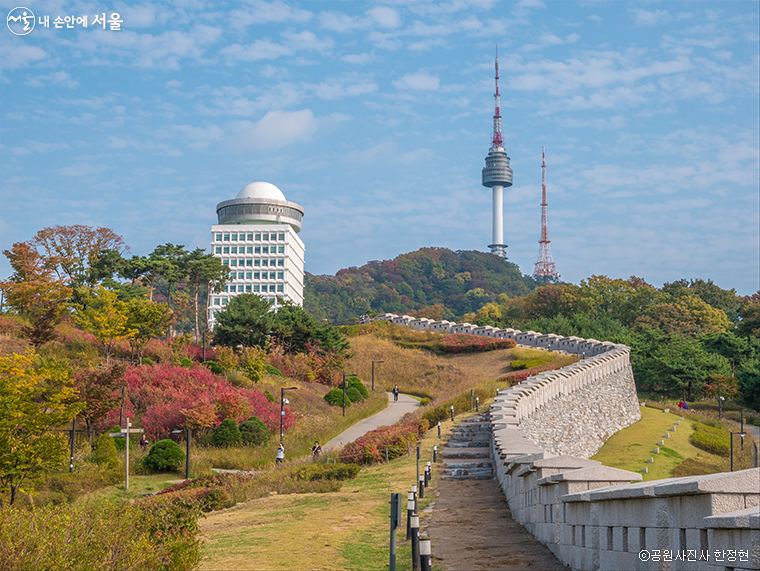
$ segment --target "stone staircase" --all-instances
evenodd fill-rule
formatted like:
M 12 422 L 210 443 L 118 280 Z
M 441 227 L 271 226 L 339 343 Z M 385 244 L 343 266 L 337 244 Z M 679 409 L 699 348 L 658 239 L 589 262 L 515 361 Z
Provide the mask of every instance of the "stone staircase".
M 493 477 L 492 465 L 490 457 L 490 443 L 491 431 L 489 414 L 488 412 L 466 419 L 455 427 L 447 444 L 443 449 L 443 457 L 444 465 L 442 478 L 454 480 L 487 480 Z

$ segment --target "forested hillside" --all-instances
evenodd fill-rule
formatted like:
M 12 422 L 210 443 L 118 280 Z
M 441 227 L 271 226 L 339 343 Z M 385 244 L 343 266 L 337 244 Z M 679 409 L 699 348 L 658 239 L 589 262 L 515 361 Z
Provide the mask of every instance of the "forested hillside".
M 417 251 L 400 255 L 392 260 L 369 262 L 363 266 L 340 270 L 335 276 L 306 274 L 304 306 L 312 316 L 334 323 L 342 323 L 368 312 L 392 312 L 415 313 L 428 317 L 449 318 L 478 310 L 487 303 L 496 301 L 501 293 L 510 297 L 526 295 L 539 285 L 532 278 L 522 275 L 517 265 L 503 260 L 494 255 L 475 251 L 454 251 L 443 248 L 423 248 Z

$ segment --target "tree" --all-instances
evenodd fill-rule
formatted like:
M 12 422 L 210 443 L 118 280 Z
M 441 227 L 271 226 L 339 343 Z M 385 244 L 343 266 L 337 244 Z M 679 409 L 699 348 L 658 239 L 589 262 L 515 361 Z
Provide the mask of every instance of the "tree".
M 78 325 L 95 336 L 102 347 L 106 358 L 106 365 L 110 366 L 110 357 L 115 341 L 123 339 L 131 339 L 136 332 L 128 326 L 128 320 L 129 316 L 126 302 L 118 301 L 116 293 L 98 285 L 93 291 L 83 291 L 82 295 L 87 301 L 88 308 L 79 310 L 75 315 L 75 320 Z
M 85 404 L 85 408 L 81 415 L 85 420 L 89 443 L 92 444 L 94 424 L 100 419 L 119 406 L 121 399 L 121 395 L 119 391 L 125 384 L 123 379 L 126 368 L 124 364 L 117 364 L 108 368 L 102 369 L 80 369 L 74 372 L 75 385 L 79 393 L 79 400 Z
M 26 493 L 31 491 L 31 482 L 43 472 L 60 466 L 65 459 L 67 451 L 66 440 L 63 434 L 51 431 L 63 426 L 84 408 L 84 404 L 76 401 L 77 392 L 72 383 L 68 369 L 62 363 L 41 359 L 31 352 L 24 355 L 14 354 L 0 357 L 0 444 L 0 495 L 10 491 L 10 504 L 14 503 L 16 495 L 19 491 Z M 25 482 L 30 482 L 29 487 L 21 487 Z
M 593 310 L 600 312 L 612 312 L 616 314 L 626 299 L 630 296 L 634 289 L 628 281 L 620 279 L 612 279 L 606 276 L 591 275 L 593 276 L 581 281 L 581 288 L 586 295 L 591 299 Z
M 223 346 L 234 347 L 239 345 L 246 346 L 262 346 L 266 337 L 270 334 L 273 316 L 270 312 L 271 304 L 263 298 L 255 294 L 243 293 L 232 298 L 226 308 L 216 315 L 217 323 L 214 331 L 216 335 L 216 343 Z
M 198 317 L 199 311 L 198 303 L 199 291 L 202 286 L 207 286 L 206 306 L 204 310 L 206 317 L 206 328 L 208 324 L 208 315 L 209 297 L 212 291 L 219 294 L 227 282 L 229 274 L 229 268 L 222 263 L 221 259 L 211 254 L 206 254 L 201 248 L 197 248 L 188 256 L 187 267 L 188 280 L 193 289 L 193 294 L 195 314 L 195 336 L 197 340 L 200 335 L 199 321 Z
M 736 331 L 742 336 L 760 338 L 760 291 L 745 299 L 739 311 L 740 320 Z
M 168 293 L 167 297 L 169 307 L 171 307 L 172 293 L 172 285 L 187 277 L 187 266 L 190 253 L 184 249 L 184 245 L 175 245 L 170 243 L 156 247 L 150 255 L 150 259 L 156 261 L 162 276 L 168 285 Z
M 172 311 L 166 305 L 153 302 L 143 298 L 136 298 L 126 302 L 127 317 L 126 328 L 134 333 L 129 339 L 132 349 L 137 352 L 138 361 L 142 359 L 143 351 L 151 339 L 163 336 L 173 319 Z
M 731 364 L 731 376 L 735 376 L 735 371 L 737 367 L 741 367 L 754 356 L 754 352 L 751 346 L 747 340 L 730 332 L 718 332 L 704 335 L 700 337 L 700 341 L 705 349 L 710 352 L 719 354 L 728 359 Z
M 94 286 L 97 282 L 93 273 L 92 268 L 103 251 L 112 250 L 119 252 L 127 249 L 122 237 L 107 228 L 101 227 L 95 228 L 82 225 L 57 226 L 40 230 L 30 241 L 29 245 L 37 250 L 48 268 L 57 273 L 59 279 L 66 281 L 74 285 Z

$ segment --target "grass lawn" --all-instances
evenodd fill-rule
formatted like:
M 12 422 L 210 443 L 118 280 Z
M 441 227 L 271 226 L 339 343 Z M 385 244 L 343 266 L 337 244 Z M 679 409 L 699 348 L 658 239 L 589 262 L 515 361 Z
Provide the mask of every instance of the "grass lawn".
M 599 451 L 592 458 L 607 466 L 639 472 L 646 466 L 650 470 L 642 476 L 645 481 L 672 477 L 672 470 L 686 459 L 698 457 L 719 461 L 719 457 L 699 449 L 689 443 L 689 436 L 693 431 L 691 422 L 686 420 L 676 427 L 676 432 L 667 432 L 678 419 L 680 415 L 664 412 L 655 408 L 641 407 L 642 418 L 636 423 L 618 432 L 608 439 Z M 659 446 L 660 454 L 651 453 L 665 433 L 670 434 L 670 439 L 664 438 L 665 444 Z M 654 458 L 654 464 L 644 463 L 650 458 Z
M 130 475 L 130 482 L 129 491 L 125 490 L 125 483 L 123 479 L 117 484 L 103 488 L 86 496 L 88 498 L 100 498 L 112 500 L 116 499 L 121 500 L 139 499 L 146 494 L 160 491 L 182 480 L 176 473 L 165 473 L 159 474 L 140 476 Z
M 325 494 L 308 494 L 273 496 L 241 504 L 229 509 L 212 513 L 200 522 L 205 544 L 201 570 L 240 569 L 284 569 L 375 570 L 389 567 L 389 501 L 391 492 L 402 492 L 404 509 L 406 505 L 406 493 L 415 480 L 416 456 L 413 451 L 411 456 L 363 469 L 355 480 L 346 482 L 340 492 Z M 411 547 L 405 536 L 405 516 L 397 537 L 397 567 L 398 571 L 411 569 Z M 432 446 L 438 443 L 437 428 L 428 432 L 422 443 L 421 466 L 432 457 Z M 434 498 L 435 484 L 439 476 L 434 467 L 434 481 L 417 507 L 422 511 Z M 450 421 L 443 424 L 442 439 L 445 443 L 452 426 Z M 424 531 L 428 514 L 421 513 L 421 526 Z

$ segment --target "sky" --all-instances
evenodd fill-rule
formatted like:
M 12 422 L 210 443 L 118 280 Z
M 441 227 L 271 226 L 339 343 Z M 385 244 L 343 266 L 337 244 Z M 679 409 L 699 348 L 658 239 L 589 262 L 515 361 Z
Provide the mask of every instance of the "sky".
M 625 278 L 634 274 L 657 286 L 682 278 L 702 278 L 746 296 L 760 289 L 760 83 L 758 2 L 494 1 L 490 0 L 342 2 L 233 2 L 193 0 L 134 2 L 0 0 L 3 22 L 22 1 L 38 20 L 29 34 L 16 36 L 6 24 L 0 33 L 0 250 L 27 239 L 46 226 L 78 224 L 109 227 L 122 236 L 133 254 L 146 255 L 162 243 L 208 248 L 217 205 L 254 180 L 271 182 L 306 210 L 300 235 L 306 245 L 306 271 L 320 275 L 427 247 L 486 251 L 491 241 L 491 190 L 481 186 L 481 172 L 492 136 L 495 48 L 498 43 L 504 140 L 514 174 L 514 185 L 504 191 L 504 235 L 509 260 L 531 275 L 538 255 L 541 218 L 541 146 L 546 146 L 549 233 L 552 253 L 562 280 L 575 283 L 593 274 Z M 120 15 L 120 31 L 92 20 L 102 13 Z M 3 256 L 0 277 L 7 278 L 12 269 Z M 57 30 L 56 17 L 75 19 Z

